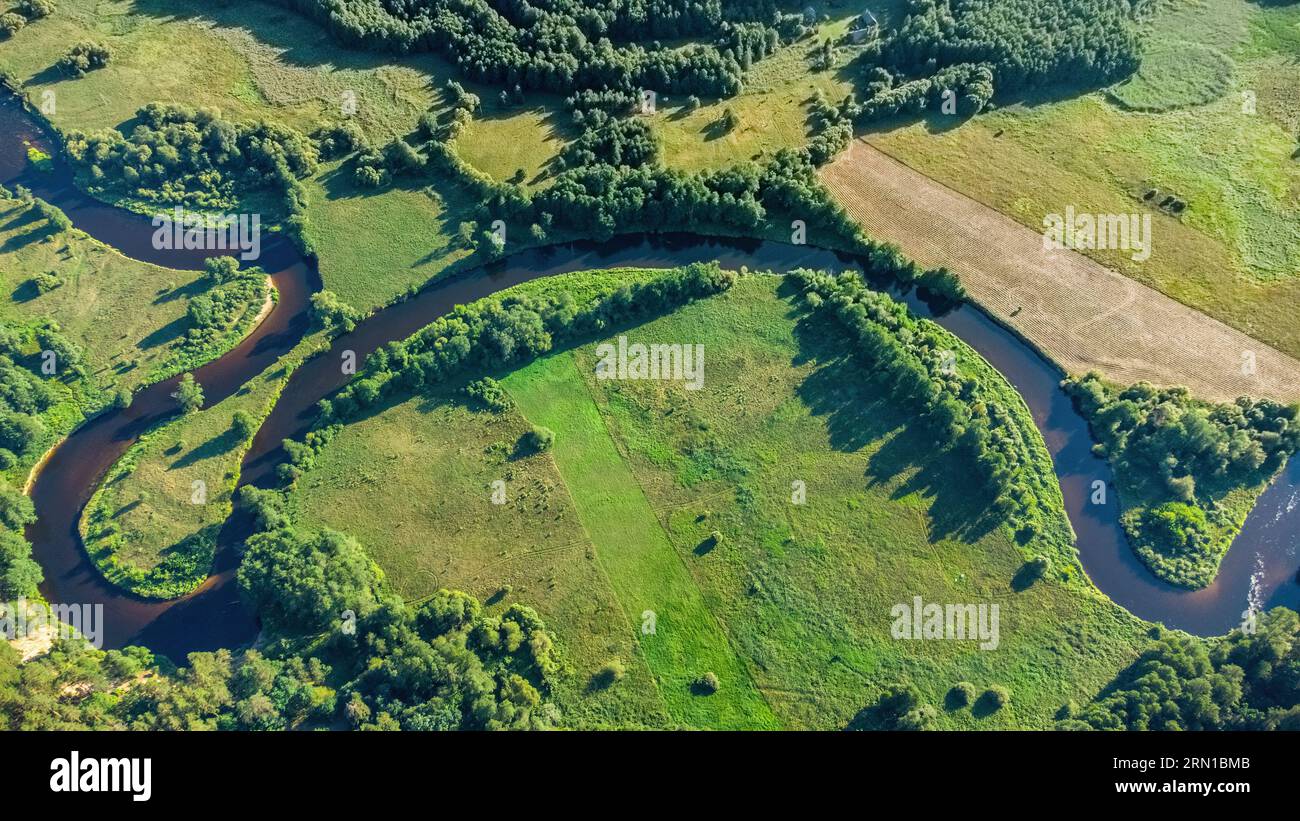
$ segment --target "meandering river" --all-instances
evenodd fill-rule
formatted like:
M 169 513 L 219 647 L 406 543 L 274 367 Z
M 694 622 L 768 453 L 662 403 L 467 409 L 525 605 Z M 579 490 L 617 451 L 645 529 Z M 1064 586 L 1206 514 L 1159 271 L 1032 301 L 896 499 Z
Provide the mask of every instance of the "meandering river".
M 1295 458 L 1262 496 L 1224 560 L 1215 583 L 1197 592 L 1176 588 L 1153 577 L 1130 550 L 1120 524 L 1117 498 L 1108 464 L 1092 455 L 1088 427 L 1059 386 L 1060 371 L 1040 354 L 974 306 L 935 316 L 914 294 L 904 294 L 907 303 L 962 338 L 999 370 L 1023 396 L 1052 456 L 1084 569 L 1099 589 L 1135 615 L 1201 635 L 1221 634 L 1240 624 L 1246 608 L 1300 607 L 1297 548 L 1300 538 L 1300 461 Z M 52 602 L 104 604 L 106 647 L 143 644 L 178 661 L 191 651 L 237 646 L 256 636 L 256 621 L 239 599 L 233 572 L 248 524 L 238 512 L 223 528 L 213 574 L 199 590 L 176 601 L 141 600 L 105 582 L 86 555 L 77 530 L 81 513 L 106 471 L 145 431 L 176 410 L 175 378 L 138 390 L 128 408 L 108 410 L 79 427 L 50 453 L 29 487 L 38 518 L 26 531 L 46 578 L 41 592 Z M 543 276 L 616 266 L 671 267 L 694 261 L 718 260 L 727 267 L 785 272 L 800 267 L 840 270 L 862 268 L 855 257 L 815 248 L 760 241 L 670 234 L 623 236 L 607 242 L 579 242 L 520 252 L 492 265 L 437 282 L 414 297 L 379 311 L 296 370 L 243 460 L 241 484 L 272 486 L 283 439 L 300 436 L 309 426 L 316 402 L 347 382 L 339 362 L 345 350 L 361 359 L 386 342 L 403 339 L 454 307 Z M 76 189 L 72 172 L 33 117 L 7 94 L 0 104 L 0 183 L 22 184 L 65 211 L 77 228 L 133 258 L 176 269 L 199 270 L 207 253 L 154 249 L 150 219 L 91 199 Z M 308 330 L 309 295 L 321 286 L 313 261 L 302 258 L 285 238 L 270 234 L 256 263 L 270 273 L 280 298 L 271 314 L 234 350 L 194 372 L 210 406 L 231 395 L 293 348 Z M 28 167 L 25 140 L 56 154 L 53 170 L 43 173 Z M 1106 504 L 1092 504 L 1095 481 L 1107 483 Z

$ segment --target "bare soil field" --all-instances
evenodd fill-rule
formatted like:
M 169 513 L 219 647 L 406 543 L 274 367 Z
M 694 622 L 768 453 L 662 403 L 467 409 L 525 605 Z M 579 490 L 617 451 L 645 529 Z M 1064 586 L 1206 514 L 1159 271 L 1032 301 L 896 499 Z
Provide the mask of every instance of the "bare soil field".
M 823 180 L 835 197 L 873 238 L 893 243 L 925 267 L 946 266 L 958 274 L 973 299 L 996 318 L 1016 330 L 1073 375 L 1095 369 L 1114 382 L 1126 384 L 1144 380 L 1160 385 L 1186 385 L 1198 398 L 1224 400 L 1247 394 L 1292 402 L 1300 400 L 1300 361 L 1096 262 L 1073 250 L 1045 250 L 1042 235 L 993 209 L 948 188 L 901 163 L 862 140 L 855 140 L 846 152 L 822 170 Z

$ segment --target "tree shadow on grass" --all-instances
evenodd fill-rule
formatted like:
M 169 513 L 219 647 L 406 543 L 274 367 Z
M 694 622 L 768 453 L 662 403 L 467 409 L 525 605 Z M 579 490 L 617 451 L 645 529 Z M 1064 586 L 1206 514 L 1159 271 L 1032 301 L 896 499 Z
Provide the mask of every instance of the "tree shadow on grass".
M 142 504 L 142 500 L 136 499 L 120 507 L 111 514 L 112 518 L 116 519 L 136 509 Z
M 992 499 L 972 481 L 972 470 L 963 470 L 955 454 L 948 453 L 932 434 L 916 423 L 910 409 L 899 406 L 870 382 L 871 373 L 852 351 L 843 329 L 829 314 L 796 314 L 795 337 L 800 349 L 794 366 L 815 363 L 812 371 L 796 389 L 799 397 L 814 415 L 825 420 L 832 448 L 845 452 L 856 452 L 879 442 L 877 450 L 869 456 L 867 475 L 869 486 L 879 486 L 902 479 L 890 496 L 896 500 L 916 493 L 929 501 L 931 542 L 953 537 L 972 544 L 994 530 L 1001 523 L 991 511 Z
M 8 237 L 0 246 L 0 253 L 14 252 L 28 246 L 52 236 L 56 233 L 51 226 L 42 226 Z
M 64 71 L 55 63 L 53 63 L 33 75 L 27 82 L 28 85 L 35 86 L 47 86 L 65 80 L 73 78 L 74 76 Z
M 36 209 L 30 206 L 24 206 L 12 217 L 0 226 L 0 230 L 12 230 L 38 222 L 41 218 Z
M 993 500 L 973 476 L 973 465 L 964 471 L 956 463 L 958 457 L 943 451 L 943 445 L 912 425 L 890 438 L 869 459 L 868 475 L 873 485 L 883 483 L 913 471 L 892 491 L 891 498 L 898 500 L 915 493 L 929 500 L 930 529 L 929 536 L 932 543 L 953 537 L 968 543 L 975 543 L 995 530 L 1002 522 L 992 510 Z
M 693 551 L 696 556 L 704 556 L 710 553 L 719 546 L 719 540 L 712 533 L 698 543 Z
M 36 283 L 33 279 L 28 279 L 20 283 L 11 293 L 11 298 L 14 302 L 23 303 L 32 301 L 41 296 L 40 290 Z
M 995 697 L 986 691 L 971 705 L 971 715 L 976 718 L 985 718 L 1003 709 L 1006 709 L 1004 705 L 999 705 Z
M 188 317 L 179 317 L 152 332 L 140 340 L 137 346 L 141 351 L 171 343 L 182 336 L 188 328 L 189 322 Z
M 723 118 L 720 116 L 707 124 L 699 130 L 705 142 L 711 142 L 721 138 L 732 132 L 734 128 L 728 128 Z
M 325 68 L 335 71 L 380 69 L 395 64 L 412 65 L 420 54 L 412 57 L 347 48 L 339 43 L 323 25 L 276 2 L 249 4 L 215 3 L 210 0 L 133 0 L 132 12 L 165 21 L 206 22 L 224 28 L 238 28 L 248 30 L 259 44 L 272 47 L 276 54 L 276 58 L 287 65 L 305 68 Z
M 197 463 L 202 460 L 215 457 L 233 450 L 241 441 L 239 434 L 231 428 L 224 431 L 192 449 L 172 463 L 169 469 L 181 469 Z
M 1030 587 L 1042 577 L 1042 570 L 1034 565 L 1032 562 L 1025 562 L 1014 575 L 1011 581 L 1011 588 L 1016 592 L 1022 592 Z
M 153 304 L 158 305 L 184 298 L 192 298 L 210 289 L 211 285 L 202 278 L 198 278 L 186 284 L 162 290 L 153 300 Z

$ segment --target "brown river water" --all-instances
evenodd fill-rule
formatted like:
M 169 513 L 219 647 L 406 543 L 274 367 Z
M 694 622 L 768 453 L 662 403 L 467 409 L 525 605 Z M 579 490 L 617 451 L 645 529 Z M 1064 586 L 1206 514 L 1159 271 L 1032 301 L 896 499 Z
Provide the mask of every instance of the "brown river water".
M 1053 458 L 1083 566 L 1097 587 L 1136 616 L 1202 635 L 1221 634 L 1239 625 L 1247 608 L 1300 607 L 1297 547 L 1300 535 L 1300 460 L 1294 459 L 1260 499 L 1223 562 L 1215 583 L 1197 592 L 1177 588 L 1152 577 L 1126 544 L 1109 467 L 1093 455 L 1088 427 L 1059 385 L 1060 370 L 976 307 L 966 306 L 937 315 L 914 294 L 901 294 L 910 306 L 959 336 L 997 368 L 1023 396 Z M 106 582 L 86 556 L 78 532 L 79 516 L 105 473 L 142 433 L 176 411 L 175 377 L 138 391 L 128 409 L 111 409 L 86 422 L 53 450 L 29 488 L 39 518 L 26 531 L 46 578 L 42 591 L 51 602 L 103 604 L 105 647 L 143 644 L 178 661 L 188 652 L 247 644 L 258 632 L 254 616 L 240 601 L 233 573 L 249 523 L 238 509 L 223 528 L 213 574 L 198 591 L 175 601 L 142 600 Z M 860 260 L 837 252 L 756 240 L 706 238 L 690 234 L 636 235 L 600 242 L 579 242 L 520 252 L 491 265 L 435 283 L 412 298 L 383 309 L 295 371 L 274 410 L 263 423 L 243 461 L 241 484 L 273 486 L 275 468 L 283 458 L 282 439 L 298 437 L 310 426 L 315 404 L 347 382 L 339 362 L 351 350 L 359 361 L 385 343 L 404 338 L 453 308 L 527 281 L 562 273 L 616 266 L 671 267 L 694 261 L 718 260 L 725 267 L 784 272 L 801 267 L 837 270 L 861 269 Z M 210 252 L 155 250 L 150 219 L 97 201 L 80 192 L 50 138 L 13 97 L 0 100 L 0 184 L 22 184 L 65 211 L 77 228 L 133 258 L 176 269 L 197 270 Z M 234 350 L 195 371 L 209 406 L 229 396 L 288 352 L 307 332 L 309 295 L 321 287 L 314 261 L 300 256 L 291 242 L 275 234 L 264 234 L 259 266 L 270 273 L 280 298 L 267 319 Z M 27 165 L 24 140 L 56 154 L 54 170 L 39 173 Z M 1093 482 L 1107 482 L 1107 504 L 1091 504 Z

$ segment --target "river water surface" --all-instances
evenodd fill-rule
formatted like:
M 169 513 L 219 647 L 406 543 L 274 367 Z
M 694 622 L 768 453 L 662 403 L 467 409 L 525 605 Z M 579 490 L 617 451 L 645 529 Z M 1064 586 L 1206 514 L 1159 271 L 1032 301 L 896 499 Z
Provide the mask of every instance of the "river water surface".
M 904 294 L 907 303 L 962 338 L 996 367 L 1023 396 L 1052 456 L 1084 569 L 1098 588 L 1137 616 L 1202 635 L 1221 634 L 1239 625 L 1246 608 L 1300 607 L 1297 548 L 1300 538 L 1300 459 L 1294 459 L 1262 496 L 1224 560 L 1215 583 L 1197 592 L 1176 588 L 1153 577 L 1128 547 L 1119 519 L 1119 508 L 1108 464 L 1092 455 L 1088 427 L 1059 385 L 1060 371 L 1031 347 L 976 308 L 967 306 L 936 316 L 914 295 Z M 176 410 L 174 378 L 138 391 L 128 409 L 107 411 L 79 428 L 52 452 L 29 489 L 39 518 L 28 530 L 34 557 L 45 570 L 44 594 L 51 602 L 104 604 L 106 647 L 142 644 L 180 661 L 187 652 L 246 644 L 256 635 L 256 621 L 239 600 L 233 576 L 247 523 L 238 512 L 224 527 L 213 574 L 199 590 L 181 599 L 163 602 L 139 599 L 105 582 L 86 556 L 76 528 L 82 511 L 105 472 L 145 430 Z M 718 260 L 726 267 L 786 272 L 795 268 L 861 269 L 860 260 L 837 252 L 761 241 L 668 234 L 623 236 L 607 242 L 579 242 L 520 252 L 492 265 L 444 280 L 360 323 L 354 331 L 335 340 L 330 351 L 299 366 L 243 461 L 241 485 L 273 486 L 275 466 L 283 459 L 282 439 L 300 437 L 310 425 L 316 402 L 347 382 L 339 363 L 345 350 L 361 359 L 386 342 L 403 339 L 454 307 L 543 276 L 614 266 L 672 267 L 694 261 Z M 25 185 L 66 212 L 78 228 L 130 257 L 173 268 L 199 269 L 206 253 L 154 250 L 150 219 L 89 199 L 76 188 L 69 166 L 57 160 L 51 173 L 28 169 L 23 141 L 54 148 L 31 116 L 11 97 L 0 102 L 0 183 Z M 308 298 L 320 285 L 313 262 L 298 255 L 291 242 L 271 234 L 257 263 L 270 273 L 281 297 L 269 317 L 233 351 L 194 372 L 209 405 L 228 397 L 290 350 L 308 329 Z M 1101 480 L 1110 488 L 1104 505 L 1091 504 L 1093 482 Z

